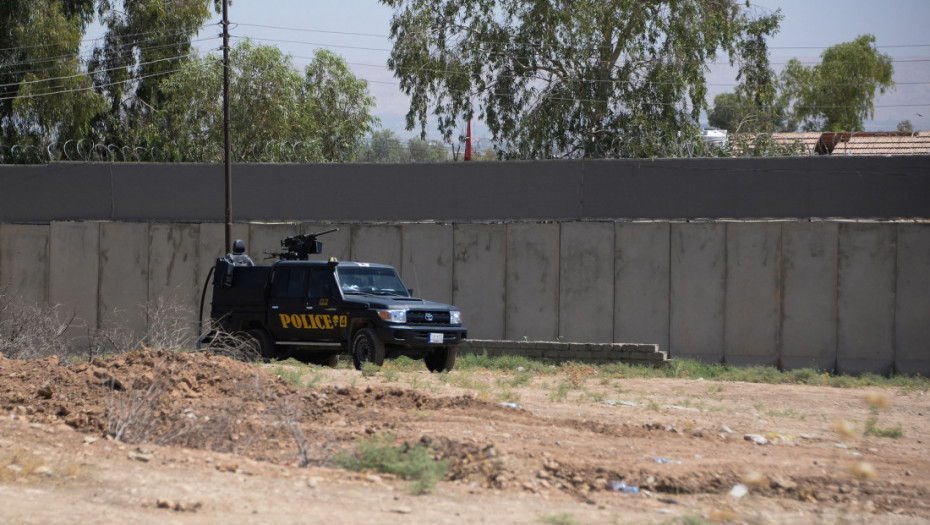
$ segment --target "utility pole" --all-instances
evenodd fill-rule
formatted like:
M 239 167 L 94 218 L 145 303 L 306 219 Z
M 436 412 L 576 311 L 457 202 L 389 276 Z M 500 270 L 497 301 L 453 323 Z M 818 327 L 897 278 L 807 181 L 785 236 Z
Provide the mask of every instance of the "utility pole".
M 223 36 L 223 97 L 224 131 L 225 195 L 225 253 L 232 253 L 232 186 L 230 120 L 229 85 L 229 72 L 230 68 L 229 59 L 229 37 L 228 0 L 223 0 L 222 14 Z

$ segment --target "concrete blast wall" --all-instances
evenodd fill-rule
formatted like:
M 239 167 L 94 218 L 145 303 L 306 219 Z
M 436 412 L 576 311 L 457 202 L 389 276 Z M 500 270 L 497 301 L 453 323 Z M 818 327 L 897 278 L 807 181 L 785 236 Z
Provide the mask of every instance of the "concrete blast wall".
M 245 240 L 254 259 L 261 260 L 263 250 L 278 250 L 284 236 L 339 227 L 339 231 L 323 237 L 324 256 L 393 264 L 409 286 L 425 297 L 454 303 L 463 311 L 471 339 L 600 343 L 625 342 L 657 344 L 672 357 L 689 357 L 711 362 L 807 367 L 843 372 L 930 373 L 930 224 L 913 222 L 775 221 L 746 222 L 606 221 L 528 221 L 479 223 L 235 223 L 234 236 Z M 69 335 L 80 345 L 94 329 L 125 328 L 139 338 L 158 321 L 155 308 L 161 302 L 183 306 L 193 327 L 203 281 L 216 258 L 222 255 L 223 225 L 212 223 L 54 222 L 43 225 L 0 224 L 0 286 L 8 303 L 58 304 L 82 322 Z

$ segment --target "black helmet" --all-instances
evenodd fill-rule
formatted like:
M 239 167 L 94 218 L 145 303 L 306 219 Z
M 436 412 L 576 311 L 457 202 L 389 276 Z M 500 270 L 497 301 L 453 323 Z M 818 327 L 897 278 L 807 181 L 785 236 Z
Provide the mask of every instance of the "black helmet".
M 233 244 L 233 254 L 241 254 L 245 252 L 246 245 L 244 241 L 240 239 L 236 239 Z

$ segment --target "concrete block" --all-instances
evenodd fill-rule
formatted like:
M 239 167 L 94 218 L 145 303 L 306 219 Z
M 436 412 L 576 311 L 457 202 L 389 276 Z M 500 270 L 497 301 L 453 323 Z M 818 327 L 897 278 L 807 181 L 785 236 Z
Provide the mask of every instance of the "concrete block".
M 516 223 L 507 225 L 507 240 L 505 334 L 505 339 L 520 340 L 526 338 L 537 340 L 554 340 L 558 335 L 559 275 L 560 225 L 555 223 Z
M 48 294 L 49 248 L 49 227 L 45 225 L 24 225 L 0 224 L 0 294 L 5 302 L 17 305 L 43 306 L 47 304 Z
M 561 225 L 561 238 L 559 270 L 559 335 L 566 341 L 589 342 L 612 342 L 614 335 L 614 223 L 568 222 Z
M 698 359 L 705 362 L 722 362 L 724 357 L 724 321 L 726 242 L 726 226 L 721 223 L 671 223 L 670 265 L 671 269 L 669 351 L 671 356 Z
M 400 226 L 390 225 L 351 225 L 351 259 L 355 261 L 387 264 L 392 266 L 399 271 L 402 265 L 402 239 Z
M 930 224 L 902 224 L 897 226 L 898 233 L 897 254 L 897 279 L 895 313 L 895 373 L 920 374 L 925 377 L 930 376 Z
M 52 222 L 49 227 L 49 304 L 61 306 L 59 312 L 65 320 L 73 317 L 73 322 L 63 336 L 71 341 L 71 347 L 86 348 L 89 334 L 93 334 L 97 328 L 97 314 L 99 259 L 99 222 Z
M 267 257 L 266 252 L 282 252 L 284 249 L 281 244 L 282 240 L 287 237 L 296 235 L 300 233 L 300 226 L 296 223 L 251 223 L 249 226 L 249 240 L 248 251 L 254 262 L 264 264 L 272 264 L 276 259 L 264 259 Z
M 670 225 L 666 223 L 615 223 L 614 341 L 638 341 L 658 344 L 664 348 L 669 346 L 670 240 Z
M 169 317 L 182 316 L 190 320 L 189 326 L 192 335 L 198 324 L 196 308 L 199 304 L 201 283 L 197 274 L 198 268 L 197 253 L 199 233 L 199 224 L 151 224 L 149 230 L 149 249 L 148 298 L 150 311 L 149 324 L 153 323 L 152 310 L 159 310 Z
M 424 223 L 426 224 L 405 224 L 401 226 L 402 240 L 402 262 L 399 270 L 406 285 L 413 288 L 417 296 L 444 303 L 452 303 L 453 293 L 453 226 L 449 225 Z
M 310 255 L 310 260 L 328 260 L 333 257 L 340 261 L 350 261 L 350 249 L 351 227 L 345 224 L 310 222 L 300 223 L 300 233 L 304 234 L 324 232 L 335 228 L 339 230 L 321 236 L 317 239 L 323 244 L 323 249 L 321 254 Z
M 832 372 L 836 369 L 836 331 L 837 321 L 836 298 L 838 223 L 816 222 L 790 222 L 782 225 L 782 297 L 779 360 L 781 368 L 792 369 L 811 367 Z
M 781 223 L 752 223 L 727 223 L 727 250 L 725 316 L 725 361 L 730 364 L 757 366 L 776 366 L 780 307 L 779 272 Z
M 886 374 L 892 371 L 894 361 L 895 301 L 895 286 L 896 226 L 892 224 L 843 223 L 839 225 L 838 298 L 838 334 L 837 367 L 840 373 L 872 372 Z
M 469 332 L 469 337 L 480 339 L 504 339 L 505 297 L 506 240 L 507 236 L 506 226 L 501 224 L 458 224 L 453 227 L 453 304 L 459 308 L 463 315 L 463 321 Z
M 140 341 L 146 332 L 149 283 L 149 224 L 132 222 L 107 222 L 100 224 L 100 240 L 99 277 L 97 310 L 98 326 L 103 329 L 128 334 L 130 341 Z

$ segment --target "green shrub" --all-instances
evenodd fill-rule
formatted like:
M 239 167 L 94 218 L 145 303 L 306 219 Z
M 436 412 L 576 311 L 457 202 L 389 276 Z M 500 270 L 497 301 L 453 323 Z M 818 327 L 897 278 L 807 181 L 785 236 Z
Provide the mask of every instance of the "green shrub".
M 369 361 L 365 361 L 367 362 L 362 363 L 361 372 L 364 377 L 371 377 L 377 374 L 381 369 L 381 367 Z
M 357 441 L 356 452 L 352 454 L 341 452 L 333 458 L 336 463 L 345 469 L 359 471 L 367 469 L 395 475 L 411 482 L 410 489 L 412 494 L 422 494 L 431 488 L 444 477 L 448 468 L 448 460 L 438 461 L 432 457 L 432 450 L 429 446 L 418 443 L 412 445 L 406 444 L 395 445 L 396 436 L 392 434 L 383 434 L 372 438 Z
M 879 437 L 884 437 L 897 439 L 902 437 L 903 433 L 901 425 L 899 424 L 894 427 L 884 428 L 877 427 L 877 417 L 872 417 L 867 421 L 865 426 L 864 435 Z

